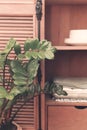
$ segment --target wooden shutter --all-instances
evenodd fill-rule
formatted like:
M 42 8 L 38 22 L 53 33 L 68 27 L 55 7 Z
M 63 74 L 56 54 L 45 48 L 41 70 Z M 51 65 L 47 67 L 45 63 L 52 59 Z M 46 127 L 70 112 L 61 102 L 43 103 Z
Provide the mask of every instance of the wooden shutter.
M 16 105 L 14 105 L 11 117 L 18 109 L 18 107 L 19 109 L 21 105 L 24 104 L 23 106 L 17 114 L 15 118 L 14 117 L 14 121 L 20 125 L 23 129 L 24 130 L 30 130 L 28 129 L 33 130 L 37 130 L 38 124 L 38 115 L 37 117 L 38 113 L 37 108 L 38 102 L 37 104 L 37 99 L 32 100 L 34 99 L 28 101 L 25 105 L 23 99 L 19 99 Z
M 2 46 L 2 50 L 4 46 L 11 37 L 15 38 L 18 42 L 23 43 L 26 38 L 33 38 L 35 35 L 34 31 L 35 32 L 33 25 L 34 27 L 34 18 L 31 14 L 30 16 L 0 16 L 0 50 Z
M 2 49 L 6 46 L 5 45 L 9 39 L 9 38 L 13 37 L 14 38 L 22 45 L 26 38 L 32 38 L 36 37 L 36 32 L 37 34 L 36 27 L 36 21 L 35 4 L 35 0 L 4 0 L 0 0 L 0 50 L 4 50 Z M 15 121 L 21 125 L 23 129 L 24 130 L 33 130 L 37 129 L 38 124 L 37 121 L 38 110 L 37 106 L 37 98 L 26 103 L 21 110 L 20 110 L 15 118 Z M 15 112 L 18 107 L 20 107 L 20 104 L 23 104 L 23 101 L 19 99 L 16 105 L 17 106 L 14 106 L 12 114 Z M 12 54 L 11 56 L 13 57 L 14 55 Z

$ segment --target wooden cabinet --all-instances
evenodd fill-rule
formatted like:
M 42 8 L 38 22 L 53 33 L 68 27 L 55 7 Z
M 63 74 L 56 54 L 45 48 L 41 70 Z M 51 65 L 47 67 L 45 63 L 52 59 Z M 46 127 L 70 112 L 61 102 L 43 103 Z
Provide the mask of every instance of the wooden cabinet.
M 45 24 L 45 38 L 51 41 L 52 41 L 53 45 L 56 46 L 57 50 L 57 52 L 54 60 L 52 61 L 46 61 L 46 76 L 45 74 L 46 80 L 53 79 L 56 77 L 86 77 L 87 75 L 87 59 L 86 61 L 87 53 L 87 46 L 85 45 L 77 45 L 79 46 L 67 45 L 68 44 L 64 43 L 64 39 L 69 37 L 70 30 L 87 29 L 87 2 L 84 0 L 85 1 L 80 0 L 76 1 L 68 0 L 63 1 L 65 0 L 59 1 L 61 0 L 56 0 L 52 1 L 46 0 Z
M 60 77 L 66 78 L 69 77 L 87 77 L 87 46 L 82 45 L 80 46 L 76 46 L 70 45 L 70 46 L 64 43 L 64 39 L 70 36 L 69 35 L 70 30 L 85 29 L 87 29 L 87 1 L 85 0 L 46 0 L 46 4 L 45 21 L 45 38 L 51 41 L 52 41 L 53 45 L 56 46 L 57 50 L 57 52 L 53 61 L 46 61 L 45 70 L 45 76 L 46 80 L 52 79 Z M 66 103 L 64 102 L 61 103 L 50 100 L 49 102 L 46 98 L 46 122 L 45 120 L 46 126 L 46 130 L 78 130 L 76 129 L 82 130 L 86 130 L 87 116 L 87 109 L 78 109 L 74 106 L 76 105 L 77 106 L 87 106 L 87 103 L 78 102 L 80 103 L 75 104 L 71 102 Z
M 51 4 L 47 4 L 46 7 L 46 21 L 45 19 L 46 27 L 46 37 L 45 35 L 46 39 L 47 39 L 52 41 L 54 46 L 56 46 L 58 51 L 56 54 L 55 60 L 51 62 L 48 61 L 46 64 L 46 77 L 47 79 L 52 78 L 59 77 L 70 77 L 75 76 L 73 77 L 80 76 L 80 77 L 85 76 L 83 77 L 87 76 L 87 71 L 86 67 L 87 61 L 85 60 L 87 55 L 87 46 L 69 46 L 64 43 L 64 39 L 70 36 L 69 35 L 70 30 L 77 29 L 87 29 L 87 19 L 86 14 L 87 16 L 87 9 L 86 11 L 87 5 L 85 4 L 75 4 L 75 1 L 72 5 L 72 1 L 71 4 L 67 3 L 67 4 L 60 3 L 56 3 L 56 4 L 52 2 Z M 56 69 L 51 69 L 54 68 Z

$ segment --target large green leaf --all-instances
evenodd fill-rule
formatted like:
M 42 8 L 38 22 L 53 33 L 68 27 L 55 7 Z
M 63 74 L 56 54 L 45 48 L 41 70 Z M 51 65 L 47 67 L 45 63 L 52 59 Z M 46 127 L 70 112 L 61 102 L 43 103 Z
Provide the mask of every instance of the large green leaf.
M 14 46 L 16 42 L 16 40 L 15 40 L 12 38 L 11 38 L 8 43 L 7 43 L 5 48 L 0 54 L 5 55 L 3 54 L 8 54 L 12 49 Z
M 28 78 L 27 85 L 28 87 L 31 83 L 32 85 L 32 83 L 34 79 L 35 78 L 30 77 L 31 78 Z
M 29 79 L 30 77 L 33 78 L 37 75 L 37 73 L 39 65 L 38 60 L 32 60 L 30 61 L 29 62 L 27 68 L 28 75 Z
M 29 51 L 30 47 L 30 43 L 29 45 L 30 40 L 28 38 L 25 42 L 24 47 L 24 51 Z
M 46 59 L 50 59 L 49 60 L 54 58 L 54 55 L 55 49 L 52 45 L 51 42 L 50 42 L 46 40 L 38 41 L 40 40 L 35 39 L 33 40 L 29 40 L 29 42 L 26 42 L 25 47 L 26 45 L 26 47 L 25 51 L 26 49 L 25 56 L 27 59 L 37 59 L 42 60 L 46 58 Z
M 53 59 L 54 57 L 54 53 L 53 55 L 52 51 L 49 50 L 45 52 L 45 57 L 48 59 Z
M 19 60 L 23 60 L 25 58 L 25 54 L 18 54 L 17 57 Z
M 33 51 L 31 54 L 32 54 L 32 58 L 34 59 L 38 59 L 38 52 Z
M 13 75 L 14 83 L 15 85 L 20 86 L 27 85 L 28 77 L 20 74 L 21 73 L 16 73 Z M 27 73 L 27 72 L 26 71 L 26 73 Z
M 6 54 L 0 54 L 0 69 L 2 69 L 3 71 L 4 67 L 6 58 Z
M 38 54 L 39 59 L 45 59 L 45 55 L 44 51 L 39 51 Z
M 16 87 L 13 87 L 13 88 L 8 94 L 6 98 L 10 100 L 13 100 L 15 96 L 18 96 L 16 95 L 20 94 L 20 90 Z
M 14 49 L 16 55 L 20 54 L 21 52 L 21 46 L 19 44 L 15 44 Z
M 27 76 L 21 75 L 19 74 L 21 73 L 15 73 L 13 76 L 14 81 L 15 80 L 19 80 L 26 81 L 27 80 Z
M 26 51 L 25 56 L 28 60 L 31 60 L 32 59 L 32 51 Z M 35 56 L 36 57 L 36 56 Z M 36 58 L 35 58 L 36 59 Z
M 48 48 L 49 42 L 47 40 L 44 40 L 40 41 L 39 45 L 40 43 L 39 49 L 44 51 Z
M 41 56 L 40 57 L 43 56 L 37 51 L 26 51 L 25 56 L 28 60 L 35 59 L 40 59 L 39 57 L 40 54 Z
M 27 74 L 28 76 L 26 68 L 24 68 L 24 66 L 20 63 L 22 62 L 15 61 L 17 62 L 12 62 L 11 67 L 12 65 L 12 71 L 14 72 L 13 76 L 14 82 L 15 85 L 20 86 L 26 85 L 28 80 L 28 78 Z
M 11 62 L 12 72 L 13 70 L 14 74 L 16 73 L 20 73 L 20 75 L 25 75 L 26 77 L 26 72 L 21 63 L 22 62 L 17 61 L 19 60 L 15 60 Z
M 24 45 L 24 50 L 27 51 L 32 50 L 36 50 L 38 46 L 39 42 L 39 40 L 37 39 L 27 39 Z
M 3 69 L 4 69 L 4 67 L 7 56 L 13 48 L 16 42 L 12 37 L 6 45 L 5 49 L 4 50 L 0 52 L 0 68 Z
M 14 84 L 18 86 L 27 85 L 27 81 L 23 81 L 22 79 L 18 80 L 20 79 L 16 79 L 14 82 Z
M 38 69 L 39 65 L 37 60 L 30 60 L 28 63 L 26 69 L 27 67 L 26 72 L 27 76 L 23 78 L 23 76 L 20 80 L 19 78 L 19 82 L 17 78 L 16 82 L 16 85 L 19 85 L 24 86 L 22 85 L 29 86 L 31 84 L 32 84 L 33 81 L 37 74 Z M 26 80 L 25 81 L 25 79 L 26 79 Z
M 56 82 L 50 81 L 48 82 L 46 82 L 44 89 L 44 93 L 54 95 L 54 94 L 67 96 L 67 92 L 63 90 L 63 86 L 55 83 Z

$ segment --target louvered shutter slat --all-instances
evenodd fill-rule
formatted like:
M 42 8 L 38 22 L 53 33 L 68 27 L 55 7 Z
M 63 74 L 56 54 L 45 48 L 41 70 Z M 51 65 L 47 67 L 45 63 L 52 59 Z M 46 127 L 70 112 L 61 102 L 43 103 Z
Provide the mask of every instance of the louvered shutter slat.
M 32 15 L 32 17 L 30 16 L 26 17 L 19 17 L 21 18 L 17 17 L 4 17 L 2 18 L 1 16 L 0 21 L 0 42 L 1 44 L 3 40 L 4 43 L 4 40 L 6 45 L 6 41 L 8 41 L 10 37 L 14 37 L 17 41 L 20 40 L 18 41 L 22 40 L 20 41 L 24 40 L 23 41 L 27 38 L 30 38 L 28 37 L 33 38 L 34 36 L 34 30 L 33 26 L 35 25 L 33 25 L 34 19 Z M 3 23 L 3 27 L 2 25 Z M 3 19 L 5 20 L 2 20 Z
M 22 110 L 21 108 L 20 110 L 17 114 L 14 120 L 15 121 L 19 124 L 24 128 L 29 127 L 27 128 L 32 127 L 33 128 L 35 124 L 34 117 L 35 117 L 34 110 L 34 100 L 32 100 L 28 102 L 23 106 Z M 15 106 L 14 104 L 12 115 L 12 117 L 15 112 L 20 106 L 21 105 L 24 103 L 22 99 L 21 101 L 19 100 Z
M 0 0 L 0 51 L 3 50 L 6 44 L 11 37 L 15 38 L 23 47 L 24 41 L 28 38 L 34 38 L 36 35 L 36 23 L 35 14 L 36 16 L 35 9 L 35 0 L 3 0 L 5 1 Z M 17 115 L 14 120 L 15 121 L 21 126 L 22 126 L 23 130 L 36 130 L 37 128 L 37 109 L 36 104 L 37 100 L 35 97 L 35 99 L 27 102 L 23 107 L 17 114 Z M 23 104 L 23 100 L 19 99 L 21 100 L 18 100 L 17 104 L 13 106 L 11 117 L 13 116 L 13 115 L 19 107 Z M 5 72 L 6 72 L 5 75 L 6 79 L 9 79 L 8 67 L 6 67 Z M 10 56 L 11 60 L 14 56 L 14 53 L 13 50 Z M 5 88 L 9 90 L 10 89 L 7 83 L 5 83 Z M 2 71 L 0 71 L 0 74 L 2 74 Z M 0 85 L 2 86 L 1 82 Z

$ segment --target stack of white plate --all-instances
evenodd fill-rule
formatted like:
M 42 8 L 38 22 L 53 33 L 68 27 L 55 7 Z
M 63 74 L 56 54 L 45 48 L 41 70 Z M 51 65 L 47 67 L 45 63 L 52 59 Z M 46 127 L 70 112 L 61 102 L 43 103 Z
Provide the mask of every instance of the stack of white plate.
M 78 30 L 70 30 L 69 37 L 70 38 L 65 38 L 64 43 L 71 45 L 87 45 L 87 30 L 85 28 L 84 30 L 82 29 Z

